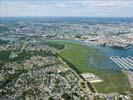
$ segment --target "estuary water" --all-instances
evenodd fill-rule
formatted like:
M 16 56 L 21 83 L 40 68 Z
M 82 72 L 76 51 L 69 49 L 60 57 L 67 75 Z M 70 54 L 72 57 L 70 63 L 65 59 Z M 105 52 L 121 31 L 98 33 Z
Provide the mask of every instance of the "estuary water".
M 89 58 L 91 57 L 89 57 L 88 61 L 88 65 L 89 64 L 94 67 L 98 68 L 105 69 L 113 71 L 121 71 L 121 68 L 117 65 L 111 60 L 108 58 L 111 56 L 127 57 L 132 56 L 133 58 L 133 46 L 130 47 L 132 48 L 127 49 L 113 48 L 114 47 L 104 46 L 96 45 L 92 44 L 88 44 L 83 42 L 77 41 L 69 41 L 67 40 L 66 42 L 78 43 L 83 45 L 88 46 L 97 50 L 97 54 L 102 57 L 101 58 L 99 61 L 96 61 L 94 57 Z M 89 56 L 89 54 L 87 55 Z
M 107 46 L 102 46 L 94 44 L 88 44 L 84 42 L 78 41 L 64 40 L 60 40 L 62 41 L 74 43 L 76 43 L 88 46 L 92 48 L 97 49 L 98 53 L 99 53 L 103 55 L 108 57 L 111 56 L 117 56 L 124 57 L 133 56 L 133 45 L 128 49 L 115 48 Z
M 130 47 L 132 48 L 127 49 L 115 48 L 107 46 L 103 46 L 95 45 L 92 46 L 91 44 L 91 47 L 98 49 L 100 53 L 104 55 L 105 56 L 117 56 L 124 57 L 133 56 L 133 46 Z
M 92 45 L 94 46 L 90 46 L 97 49 L 98 53 L 99 54 L 104 58 L 99 62 L 98 62 L 91 64 L 95 67 L 99 67 L 105 69 L 109 69 L 113 71 L 119 71 L 122 69 L 112 61 L 108 58 L 111 56 L 115 56 L 124 57 L 131 57 L 129 56 L 133 57 L 133 46 L 130 47 L 132 48 L 126 49 L 115 48 L 107 46 L 106 46 Z

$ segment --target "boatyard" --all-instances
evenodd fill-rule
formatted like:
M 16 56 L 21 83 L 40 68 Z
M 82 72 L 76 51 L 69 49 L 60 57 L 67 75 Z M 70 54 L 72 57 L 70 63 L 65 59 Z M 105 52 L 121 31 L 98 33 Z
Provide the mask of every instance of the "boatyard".
M 129 56 L 130 57 L 122 57 L 116 56 L 112 57 L 110 56 L 109 58 L 122 69 L 125 70 L 133 70 L 133 57 Z

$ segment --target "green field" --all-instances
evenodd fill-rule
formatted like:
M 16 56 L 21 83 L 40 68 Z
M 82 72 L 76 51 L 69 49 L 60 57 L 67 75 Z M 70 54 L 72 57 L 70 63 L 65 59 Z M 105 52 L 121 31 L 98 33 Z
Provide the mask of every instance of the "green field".
M 7 43 L 11 41 L 1 40 L 0 38 L 0 46 L 2 43 L 2 45 Z
M 92 57 L 92 55 L 95 59 L 95 61 L 101 60 L 103 57 L 99 55 L 97 55 L 96 50 L 91 48 L 90 47 L 75 43 L 66 42 L 60 41 L 56 41 L 52 42 L 51 40 L 51 43 L 53 43 L 65 45 L 65 48 L 61 50 L 60 49 L 57 53 L 62 57 L 74 65 L 79 71 L 79 72 L 83 73 L 84 72 L 89 72 L 94 73 L 104 80 L 103 82 L 99 83 L 93 84 L 98 92 L 117 92 L 124 93 L 122 92 L 126 91 L 130 89 L 130 87 L 127 77 L 124 73 L 120 72 L 113 72 L 109 70 L 104 70 L 100 69 L 100 65 L 97 69 L 90 65 L 89 62 L 90 57 Z

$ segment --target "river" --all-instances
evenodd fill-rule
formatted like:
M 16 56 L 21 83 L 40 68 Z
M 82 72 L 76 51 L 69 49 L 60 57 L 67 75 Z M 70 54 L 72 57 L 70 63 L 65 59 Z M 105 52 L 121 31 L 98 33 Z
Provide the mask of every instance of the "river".
M 99 61 L 95 61 L 95 58 L 93 57 L 90 58 L 88 62 L 88 64 L 90 64 L 95 67 L 104 69 L 108 69 L 114 71 L 119 71 L 122 69 L 112 61 L 108 58 L 111 56 L 115 56 L 126 57 L 132 56 L 133 58 L 133 46 L 130 47 L 132 48 L 126 49 L 115 48 L 107 46 L 102 46 L 93 44 L 89 44 L 79 41 L 70 41 L 66 40 L 64 41 L 69 42 L 81 44 L 87 46 L 88 46 L 97 50 L 97 54 L 101 56 L 103 58 Z

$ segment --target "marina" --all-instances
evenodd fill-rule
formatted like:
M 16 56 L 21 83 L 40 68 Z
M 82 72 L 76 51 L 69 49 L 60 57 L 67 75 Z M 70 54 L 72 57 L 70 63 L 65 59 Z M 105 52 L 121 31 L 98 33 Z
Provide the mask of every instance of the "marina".
M 113 56 L 108 57 L 111 59 L 109 60 L 111 60 L 116 64 L 122 69 L 129 70 L 133 70 L 133 57 L 128 56 L 130 57 L 125 57 Z

